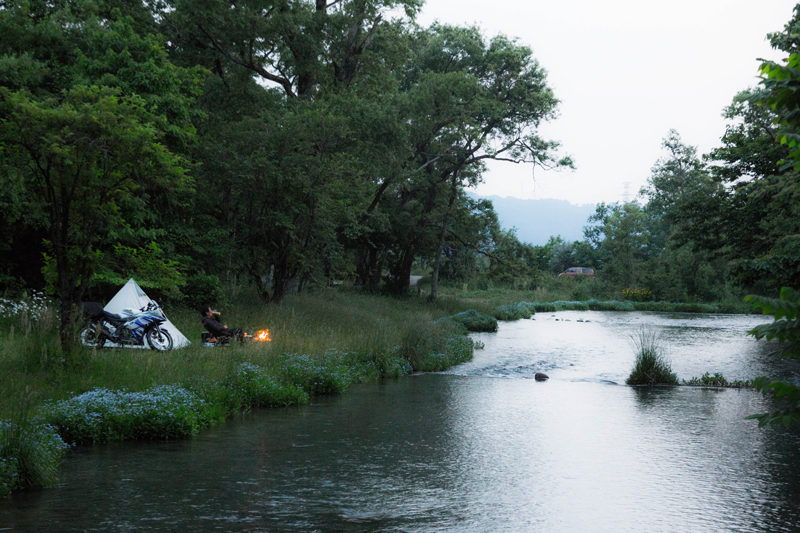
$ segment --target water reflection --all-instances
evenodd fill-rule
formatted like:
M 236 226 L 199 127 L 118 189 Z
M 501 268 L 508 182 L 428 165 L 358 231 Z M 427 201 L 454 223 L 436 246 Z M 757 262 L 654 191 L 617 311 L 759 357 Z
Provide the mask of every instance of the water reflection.
M 800 439 L 795 431 L 761 430 L 744 416 L 765 409 L 761 396 L 753 391 L 702 389 L 682 387 L 644 389 L 604 383 L 600 376 L 611 375 L 617 382 L 628 369 L 630 355 L 620 355 L 621 318 L 603 319 L 592 314 L 589 342 L 581 346 L 571 328 L 587 323 L 536 320 L 535 336 L 515 340 L 505 325 L 473 362 L 448 374 L 421 375 L 377 385 L 360 386 L 340 397 L 324 398 L 305 408 L 263 410 L 206 432 L 191 441 L 107 446 L 74 451 L 66 462 L 60 487 L 16 495 L 0 503 L 0 527 L 22 532 L 46 529 L 101 531 L 137 530 L 372 531 L 790 531 L 800 530 Z M 696 338 L 719 344 L 726 337 L 736 347 L 742 338 L 703 326 Z M 550 381 L 542 383 L 522 378 L 542 360 L 552 365 Z M 564 341 L 563 359 L 554 358 L 557 348 L 540 324 L 552 326 L 552 336 Z M 673 359 L 683 370 L 694 364 L 694 356 Z M 720 329 L 742 329 L 734 320 Z M 634 328 L 643 318 L 630 314 Z M 706 360 L 725 360 L 714 354 Z

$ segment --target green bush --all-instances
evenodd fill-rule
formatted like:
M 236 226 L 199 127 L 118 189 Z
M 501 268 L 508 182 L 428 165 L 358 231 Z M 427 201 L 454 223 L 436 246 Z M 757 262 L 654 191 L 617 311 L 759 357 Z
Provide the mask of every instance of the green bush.
M 756 310 L 760 309 L 765 314 L 771 314 L 774 319 L 772 323 L 757 326 L 748 332 L 757 339 L 776 342 L 778 346 L 776 353 L 789 358 L 800 358 L 800 291 L 787 287 L 781 287 L 778 299 L 752 295 L 746 296 L 745 301 L 751 304 Z M 782 424 L 786 426 L 800 423 L 800 387 L 793 383 L 772 380 L 766 377 L 759 377 L 754 380 L 754 387 L 772 400 L 771 412 L 749 416 L 759 421 L 759 426 L 771 424 Z
M 491 316 L 479 312 L 473 309 L 471 309 L 451 316 L 450 318 L 466 327 L 468 331 L 475 332 L 497 332 L 497 319 Z
M 400 355 L 400 345 L 394 347 L 388 352 L 374 355 L 372 359 L 379 372 L 380 378 L 396 378 L 405 375 L 411 374 L 413 371 L 412 365 L 408 359 Z M 463 328 L 460 324 L 454 323 L 455 324 Z
M 412 363 L 417 371 L 433 372 L 445 370 L 455 365 L 471 360 L 473 355 L 473 343 L 470 338 L 456 335 L 452 335 L 447 340 L 444 346 L 439 350 L 433 350 L 418 354 L 416 354 Z
M 678 384 L 677 376 L 672 371 L 668 361 L 664 358 L 662 349 L 655 334 L 651 331 L 643 330 L 633 339 L 637 355 L 633 370 L 625 382 L 629 385 L 673 385 Z
M 688 381 L 684 380 L 683 385 L 696 386 L 722 387 L 729 388 L 749 388 L 753 386 L 752 381 L 740 381 L 742 380 L 728 381 L 721 373 L 716 373 L 712 376 L 707 372 L 700 377 L 693 377 Z
M 532 302 L 528 305 L 530 305 L 534 312 L 555 312 L 558 310 L 553 303 L 545 302 Z
M 357 354 L 335 350 L 330 350 L 321 355 L 295 354 L 284 354 L 279 357 L 279 377 L 286 382 L 300 387 L 309 394 L 328 394 L 344 392 L 351 384 L 371 380 L 376 380 L 378 376 L 378 369 L 372 361 L 365 360 Z
M 204 304 L 222 306 L 226 303 L 219 278 L 214 275 L 197 272 L 190 276 L 181 290 L 184 302 L 191 307 L 194 308 Z
M 501 305 L 495 308 L 493 315 L 497 320 L 501 320 L 510 321 L 522 319 L 530 319 L 532 314 L 531 307 L 525 302 L 519 302 L 514 304 Z
M 282 383 L 260 366 L 244 361 L 230 378 L 226 384 L 232 396 L 238 399 L 236 403 L 237 410 L 247 410 L 253 407 L 286 406 L 292 405 L 305 404 L 309 402 L 309 396 L 301 387 L 293 383 Z
M 66 400 L 46 403 L 43 409 L 43 419 L 54 426 L 63 439 L 71 443 L 97 443 L 117 440 L 140 439 L 165 439 L 185 437 L 195 434 L 213 421 L 213 410 L 208 409 L 208 404 L 194 392 L 176 385 L 156 386 L 144 392 L 119 391 L 98 388 Z
M 718 308 L 712 304 L 707 304 L 696 302 L 690 302 L 686 303 L 680 303 L 676 304 L 672 310 L 675 312 L 698 313 L 714 313 L 718 311 Z
M 51 485 L 57 481 L 59 465 L 67 446 L 52 426 L 46 425 L 23 425 L 6 421 L 0 421 L 0 497 L 4 497 L 14 491 L 32 487 L 41 487 Z
M 587 301 L 555 301 L 551 302 L 555 309 L 559 311 L 564 310 L 582 310 L 580 311 L 590 310 L 589 305 Z
M 606 301 L 588 300 L 587 304 L 590 310 L 605 311 L 633 311 L 635 308 L 633 303 L 628 301 L 622 301 L 610 300 Z

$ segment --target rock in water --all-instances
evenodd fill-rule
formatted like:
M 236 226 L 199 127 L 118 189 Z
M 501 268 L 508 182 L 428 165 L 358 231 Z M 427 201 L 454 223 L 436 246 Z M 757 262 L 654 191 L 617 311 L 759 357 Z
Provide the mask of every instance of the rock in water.
M 543 373 L 537 372 L 534 377 L 536 381 L 545 381 L 549 379 L 549 376 Z

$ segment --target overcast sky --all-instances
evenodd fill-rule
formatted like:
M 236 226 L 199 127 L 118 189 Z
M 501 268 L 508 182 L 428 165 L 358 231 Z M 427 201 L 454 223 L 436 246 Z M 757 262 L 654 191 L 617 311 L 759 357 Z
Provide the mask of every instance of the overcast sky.
M 791 17 L 794 0 L 566 0 L 428 0 L 417 22 L 427 26 L 435 20 L 450 24 L 479 26 L 488 37 L 502 33 L 530 47 L 542 67 L 548 72 L 549 83 L 560 102 L 559 117 L 541 129 L 543 136 L 561 142 L 563 151 L 573 157 L 577 170 L 556 172 L 505 163 L 493 163 L 477 192 L 482 195 L 564 199 L 576 203 L 614 202 L 632 198 L 645 183 L 656 160 L 663 156 L 661 142 L 671 128 L 677 129 L 685 143 L 696 147 L 702 155 L 718 145 L 726 123 L 720 114 L 738 91 L 757 85 L 759 58 L 780 58 L 767 44 L 766 33 L 780 31 Z

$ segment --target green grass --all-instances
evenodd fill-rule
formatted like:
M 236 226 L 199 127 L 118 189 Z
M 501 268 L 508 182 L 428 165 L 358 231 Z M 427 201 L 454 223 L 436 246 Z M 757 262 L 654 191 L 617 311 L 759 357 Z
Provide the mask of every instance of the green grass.
M 663 349 L 655 333 L 651 331 L 642 329 L 633 339 L 636 355 L 634 367 L 626 381 L 627 385 L 678 385 L 678 378 L 672 371 L 669 363 L 663 354 Z
M 683 380 L 681 384 L 691 386 L 733 388 L 753 388 L 753 382 L 749 380 L 739 380 L 729 381 L 721 373 L 714 373 L 712 376 L 708 371 L 700 377 L 694 377 L 689 380 Z
M 472 357 L 472 341 L 463 335 L 465 329 L 446 317 L 456 305 L 446 301 L 431 305 L 423 298 L 393 299 L 344 291 L 324 291 L 290 298 L 280 305 L 264 305 L 254 298 L 243 298 L 223 314 L 224 323 L 252 332 L 269 328 L 272 342 L 209 348 L 198 342 L 202 331 L 199 313 L 190 309 L 166 308 L 171 321 L 193 342 L 188 348 L 158 353 L 147 349 L 81 349 L 66 363 L 59 346 L 54 313 L 46 308 L 5 318 L 0 327 L 0 374 L 4 376 L 0 409 L 0 493 L 53 483 L 65 441 L 69 443 L 97 443 L 115 440 L 184 438 L 233 415 L 253 408 L 302 404 L 315 395 L 343 393 L 350 385 L 404 375 L 414 371 L 440 371 Z

